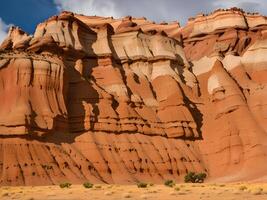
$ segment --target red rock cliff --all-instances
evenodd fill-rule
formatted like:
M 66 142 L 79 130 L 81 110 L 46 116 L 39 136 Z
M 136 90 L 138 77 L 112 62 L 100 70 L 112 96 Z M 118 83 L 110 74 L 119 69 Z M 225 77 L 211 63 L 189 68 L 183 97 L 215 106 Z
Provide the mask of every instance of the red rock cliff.
M 257 14 L 249 14 L 235 8 L 227 10 L 218 10 L 209 15 L 201 15 L 191 19 L 185 27 L 181 27 L 177 22 L 156 24 L 144 18 L 127 17 L 120 19 L 97 17 L 91 17 L 64 12 L 38 25 L 33 36 L 28 35 L 18 28 L 11 28 L 7 38 L 1 45 L 0 66 L 0 185 L 33 185 L 56 184 L 68 180 L 73 183 L 81 183 L 85 181 L 111 183 L 130 183 L 138 181 L 146 181 L 160 183 L 167 179 L 182 181 L 185 174 L 190 171 L 207 172 L 209 180 L 225 181 L 256 180 L 265 180 L 267 165 L 266 159 L 267 147 L 267 85 L 266 51 L 267 47 L 267 18 Z

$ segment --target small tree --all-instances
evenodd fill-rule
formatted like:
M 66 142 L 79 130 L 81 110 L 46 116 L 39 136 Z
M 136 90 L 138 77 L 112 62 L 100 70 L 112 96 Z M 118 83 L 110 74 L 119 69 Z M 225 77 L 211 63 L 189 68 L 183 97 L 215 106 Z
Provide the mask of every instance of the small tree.
M 195 172 L 189 172 L 189 173 L 185 175 L 184 180 L 184 182 L 188 183 L 192 182 L 190 183 L 203 183 L 205 178 L 206 178 L 207 175 L 204 173 L 200 173 L 196 174 Z
M 89 182 L 85 182 L 84 184 L 83 182 L 83 186 L 86 188 L 92 188 L 93 186 L 93 184 Z

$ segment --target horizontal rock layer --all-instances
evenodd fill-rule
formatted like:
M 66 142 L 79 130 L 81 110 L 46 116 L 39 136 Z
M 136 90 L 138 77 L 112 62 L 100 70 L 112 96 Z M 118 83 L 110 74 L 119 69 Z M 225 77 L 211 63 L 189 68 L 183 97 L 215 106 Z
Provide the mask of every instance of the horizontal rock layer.
M 191 171 L 208 173 L 209 180 L 226 181 L 255 180 L 263 180 L 266 175 L 267 131 L 266 80 L 266 17 L 256 14 L 247 14 L 237 8 L 226 10 L 219 10 L 209 15 L 200 15 L 190 20 L 185 27 L 180 27 L 178 22 L 156 24 L 144 18 L 127 17 L 119 19 L 86 16 L 65 12 L 53 17 L 38 25 L 33 36 L 28 35 L 20 29 L 15 27 L 11 28 L 7 38 L 1 45 L 0 66 L 0 185 L 33 185 L 56 184 L 66 180 L 76 183 L 81 183 L 85 181 L 108 183 L 130 183 L 140 181 L 147 181 L 160 183 L 167 179 L 182 181 L 185 174 Z

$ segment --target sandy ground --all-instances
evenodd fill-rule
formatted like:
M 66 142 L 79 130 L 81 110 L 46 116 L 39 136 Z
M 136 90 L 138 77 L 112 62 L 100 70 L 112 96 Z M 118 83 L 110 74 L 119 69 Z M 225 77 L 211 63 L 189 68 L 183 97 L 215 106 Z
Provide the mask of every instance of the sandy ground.
M 146 188 L 139 188 L 135 185 L 94 185 L 94 187 L 89 189 L 84 188 L 82 185 L 73 185 L 69 188 L 61 188 L 58 186 L 45 186 L 23 187 L 0 187 L 1 194 L 0 199 L 3 200 L 17 199 L 30 200 L 89 200 L 106 199 L 110 200 L 131 199 L 149 199 L 153 200 L 157 199 L 164 200 L 175 200 L 173 199 L 192 200 L 201 199 L 205 200 L 209 199 L 216 200 L 231 200 L 240 199 L 244 200 L 248 199 L 267 200 L 267 184 L 259 184 L 238 183 L 234 184 L 176 184 L 173 188 L 162 185 L 157 185 L 149 186 Z

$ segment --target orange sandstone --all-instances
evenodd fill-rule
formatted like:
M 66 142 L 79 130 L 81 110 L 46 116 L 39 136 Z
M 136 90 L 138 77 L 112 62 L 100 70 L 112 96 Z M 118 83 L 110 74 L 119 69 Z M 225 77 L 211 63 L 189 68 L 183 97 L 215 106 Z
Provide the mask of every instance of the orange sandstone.
M 256 14 L 249 14 L 235 8 L 227 10 L 218 10 L 209 15 L 200 15 L 190 20 L 185 27 L 180 27 L 178 22 L 157 24 L 144 18 L 127 17 L 119 19 L 86 16 L 65 12 L 53 17 L 38 25 L 33 36 L 28 35 L 18 28 L 11 28 L 8 36 L 0 48 L 0 185 L 42 185 L 57 184 L 65 180 L 75 183 L 81 183 L 87 180 L 95 183 L 130 183 L 141 181 L 160 183 L 167 179 L 182 181 L 185 174 L 190 171 L 207 172 L 209 180 L 225 181 L 266 180 L 267 126 L 266 107 L 267 92 L 266 43 L 267 35 L 266 17 Z

